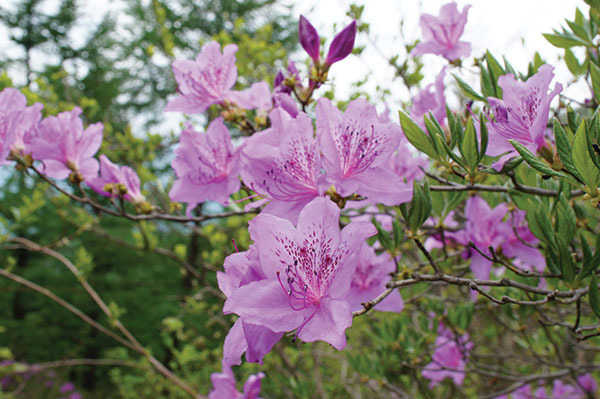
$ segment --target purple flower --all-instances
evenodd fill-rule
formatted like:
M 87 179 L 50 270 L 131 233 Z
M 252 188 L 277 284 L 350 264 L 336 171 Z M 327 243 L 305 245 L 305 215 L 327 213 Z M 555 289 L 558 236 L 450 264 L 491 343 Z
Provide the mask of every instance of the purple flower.
M 271 93 L 268 83 L 262 80 L 261 82 L 253 83 L 250 88 L 240 91 L 230 91 L 227 95 L 227 100 L 236 103 L 237 106 L 248 110 L 257 109 L 262 112 L 265 113 L 272 108 L 273 104 Z
M 42 104 L 37 103 L 29 107 L 26 106 L 26 98 L 22 93 L 13 88 L 6 88 L 0 94 L 0 165 L 5 163 L 11 151 L 22 153 L 26 152 L 26 143 L 30 138 L 29 136 L 41 118 L 41 114 Z
M 318 63 L 319 58 L 320 40 L 319 36 L 316 30 L 313 26 L 304 16 L 300 15 L 298 32 L 300 44 L 301 44 L 303 48 L 313 60 L 313 62 Z
M 392 123 L 381 123 L 374 106 L 362 99 L 351 101 L 344 115 L 327 99 L 322 97 L 317 104 L 317 135 L 323 156 L 323 163 L 327 182 L 333 184 L 340 195 L 347 196 L 356 193 L 366 197 L 373 203 L 379 202 L 388 205 L 396 205 L 410 200 L 412 196 L 412 186 L 404 183 L 403 179 L 387 168 L 386 163 L 391 155 L 398 147 L 402 138 L 402 132 L 399 125 Z
M 205 134 L 199 133 L 189 127 L 182 132 L 179 145 L 175 152 L 177 157 L 172 161 L 172 166 L 176 173 L 177 179 L 170 190 L 169 194 L 171 201 L 188 202 L 188 213 L 199 203 L 206 201 L 216 201 L 224 204 L 231 194 L 237 192 L 240 187 L 239 175 L 240 171 L 239 150 L 233 148 L 229 132 L 221 117 L 211 122 Z
M 263 364 L 262 359 L 283 336 L 282 332 L 277 333 L 265 327 L 245 322 L 240 317 L 234 324 L 225 339 L 223 351 L 223 366 L 241 365 L 241 357 L 245 352 L 247 362 Z M 266 279 L 261 268 L 256 248 L 253 244 L 247 251 L 230 255 L 224 261 L 224 272 L 217 272 L 217 279 L 221 290 L 228 298 L 240 287 L 252 282 Z
M 438 329 L 438 335 L 436 339 L 435 348 L 432 358 L 432 362 L 425 366 L 422 375 L 430 380 L 430 388 L 433 388 L 447 377 L 451 378 L 455 385 L 462 385 L 465 375 L 466 357 L 472 346 L 467 333 L 460 337 L 455 335 L 440 322 Z
M 510 225 L 502 221 L 508 212 L 508 206 L 503 203 L 491 209 L 485 200 L 479 197 L 471 197 L 466 201 L 465 214 L 467 219 L 464 230 L 454 233 L 447 233 L 449 238 L 465 246 L 472 243 L 486 255 L 491 256 L 489 247 L 497 248 L 511 237 L 513 233 Z M 478 252 L 474 250 L 470 250 L 466 252 L 471 259 L 471 269 L 476 278 L 481 279 L 488 279 L 492 268 L 492 262 L 485 258 Z
M 75 390 L 75 387 L 73 383 L 69 382 L 64 384 L 59 388 L 59 391 L 62 393 L 66 393 Z
M 543 387 L 539 387 L 534 393 L 531 392 L 532 388 L 530 384 L 527 384 L 517 389 L 510 394 L 510 399 L 545 399 L 547 398 L 545 389 Z M 508 397 L 506 394 L 501 396 L 494 398 L 496 399 L 507 399 Z
M 123 195 L 125 199 L 134 203 L 143 203 L 145 199 L 140 190 L 140 182 L 139 178 L 135 172 L 127 166 L 119 166 L 111 162 L 104 154 L 100 156 L 100 176 L 90 180 L 87 183 L 92 189 L 101 195 L 109 197 Z M 111 185 L 110 190 L 105 192 L 107 185 Z M 120 191 L 125 188 L 125 193 Z M 122 188 L 117 187 L 121 184 Z
M 294 227 L 289 221 L 263 213 L 251 220 L 249 228 L 250 235 L 256 246 L 261 268 L 266 279 L 249 283 L 238 288 L 225 302 L 224 313 L 237 313 L 245 322 L 263 326 L 277 332 L 287 332 L 296 330 L 296 336 L 305 342 L 326 341 L 340 351 L 346 344 L 345 329 L 352 324 L 352 312 L 347 296 L 357 265 L 358 250 L 366 238 L 377 232 L 370 223 L 352 222 L 339 232 L 339 208 L 327 198 L 316 198 L 303 208 L 300 214 L 298 226 Z
M 245 184 L 256 192 L 270 201 L 264 211 L 277 216 L 285 218 L 295 223 L 302 208 L 313 199 L 320 195 L 324 192 L 324 182 L 321 173 L 321 160 L 317 145 L 313 136 L 314 132 L 311 119 L 305 114 L 301 113 L 294 119 L 280 109 L 276 109 L 269 114 L 272 124 L 271 128 L 256 134 L 246 140 L 242 154 L 242 177 Z
M 217 42 L 213 41 L 204 45 L 195 61 L 185 60 L 177 60 L 173 62 L 172 68 L 178 87 L 179 96 L 170 101 L 166 108 L 167 112 L 171 111 L 189 113 L 203 113 L 210 105 L 222 102 L 228 92 L 233 86 L 237 78 L 237 69 L 235 65 L 235 53 L 238 47 L 233 44 L 226 45 L 221 53 L 220 46 Z
M 586 394 L 593 394 L 598 392 L 598 385 L 592 376 L 588 373 L 577 377 L 577 384 L 576 389 L 581 392 L 581 397 L 584 398 L 586 397 Z
M 348 300 L 353 311 L 362 309 L 362 303 L 375 298 L 386 290 L 386 284 L 392 279 L 392 275 L 396 270 L 396 266 L 394 262 L 386 252 L 377 256 L 373 248 L 364 243 L 361 248 L 358 258 L 358 265 L 355 273 L 353 277 L 350 289 L 348 293 Z M 399 292 L 397 290 L 386 297 L 383 301 L 376 305 L 375 309 L 381 311 L 398 312 L 402 311 L 404 304 Z
M 424 116 L 428 115 L 430 111 L 440 124 L 442 124 L 446 117 L 446 103 L 444 93 L 444 79 L 446 68 L 444 67 L 437 77 L 435 83 L 436 84 L 430 84 L 423 90 L 418 93 L 413 99 L 413 103 L 411 111 L 411 117 L 418 122 L 421 127 L 425 130 Z
M 213 385 L 213 389 L 208 396 L 209 399 L 260 399 L 258 395 L 261 389 L 261 380 L 266 376 L 262 372 L 250 376 L 244 385 L 244 390 L 243 394 L 238 392 L 235 385 L 235 379 L 232 371 L 230 367 L 224 367 L 222 373 L 213 373 L 211 376 L 211 380 Z
M 544 133 L 546 128 L 551 100 L 562 91 L 562 85 L 558 82 L 552 91 L 548 93 L 550 83 L 554 75 L 552 66 L 546 64 L 541 66 L 536 74 L 524 82 L 517 81 L 512 74 L 504 75 L 498 79 L 498 85 L 503 89 L 503 100 L 488 97 L 488 102 L 493 113 L 495 119 L 487 123 L 489 134 L 489 143 L 487 149 L 487 155 L 493 156 L 504 155 L 492 166 L 499 171 L 507 160 L 517 154 L 516 150 L 507 140 L 512 139 L 522 144 L 534 153 L 545 145 Z
M 329 66 L 336 62 L 340 61 L 347 57 L 352 52 L 354 45 L 357 28 L 356 21 L 352 21 L 349 25 L 345 27 L 342 31 L 335 36 L 330 45 L 326 59 L 325 64 Z
M 405 181 L 410 184 L 415 180 L 421 179 L 424 175 L 423 169 L 427 169 L 429 165 L 429 159 L 418 152 L 414 151 L 408 140 L 402 140 L 396 151 L 390 156 L 388 163 L 388 168 Z
M 465 25 L 467 21 L 467 16 L 470 5 L 465 6 L 460 14 L 456 2 L 452 2 L 441 6 L 439 17 L 428 14 L 423 14 L 420 19 L 420 25 L 424 37 L 424 41 L 417 44 L 415 48 L 411 51 L 411 55 L 435 54 L 443 56 L 450 61 L 465 57 L 469 55 L 471 50 L 471 45 L 463 41 L 459 41 L 460 37 L 463 33 Z
M 43 172 L 50 177 L 58 179 L 64 179 L 71 175 L 75 181 L 89 181 L 97 177 L 99 166 L 98 161 L 93 157 L 101 146 L 103 126 L 101 122 L 90 125 L 84 131 L 82 121 L 80 117 L 82 110 L 76 106 L 71 112 L 60 112 L 57 116 L 49 116 L 40 122 L 36 132 L 31 140 L 30 147 L 34 159 L 43 161 Z

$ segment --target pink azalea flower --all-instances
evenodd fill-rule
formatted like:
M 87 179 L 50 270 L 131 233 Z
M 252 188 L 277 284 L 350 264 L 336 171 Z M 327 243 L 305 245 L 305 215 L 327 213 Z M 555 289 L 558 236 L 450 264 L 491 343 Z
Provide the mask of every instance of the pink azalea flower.
M 465 215 L 467 219 L 464 230 L 454 233 L 448 233 L 449 238 L 465 246 L 471 242 L 484 253 L 491 257 L 489 249 L 490 246 L 496 249 L 504 242 L 510 238 L 513 233 L 510 225 L 502 221 L 508 212 L 507 204 L 501 203 L 492 210 L 485 200 L 479 197 L 474 196 L 469 198 L 466 203 L 465 211 Z M 481 279 L 488 279 L 492 268 L 492 262 L 485 258 L 478 252 L 474 250 L 470 250 L 466 253 L 471 257 L 471 269 L 476 278 Z
M 598 384 L 590 374 L 586 373 L 577 377 L 577 383 L 576 390 L 580 392 L 582 399 L 587 397 L 590 394 L 594 394 L 598 392 Z
M 25 95 L 13 88 L 6 88 L 0 94 L 0 165 L 5 163 L 11 151 L 22 153 L 26 150 L 26 143 L 30 138 L 29 136 L 41 118 L 41 114 L 42 104 L 37 103 L 27 108 Z
M 566 384 L 559 380 L 554 380 L 552 392 L 552 397 L 555 399 L 585 399 L 585 394 L 581 395 L 575 387 L 571 385 Z
M 251 221 L 249 229 L 251 238 L 256 244 L 261 268 L 266 279 L 249 283 L 237 289 L 225 302 L 224 312 L 237 314 L 246 322 L 266 327 L 276 332 L 287 332 L 296 330 L 296 336 L 305 342 L 326 341 L 340 351 L 346 344 L 345 329 L 352 324 L 352 312 L 347 296 L 357 265 L 358 250 L 366 238 L 377 232 L 370 223 L 352 222 L 339 232 L 339 208 L 327 198 L 316 198 L 303 208 L 300 214 L 298 226 L 294 227 L 288 220 L 262 213 Z
M 507 398 L 516 399 L 545 399 L 547 398 L 545 390 L 543 387 L 539 387 L 533 394 L 531 384 L 527 384 L 517 389 L 510 394 L 510 396 L 504 395 L 494 398 L 497 399 L 509 399 Z
M 72 111 L 60 113 L 56 116 L 49 116 L 40 122 L 36 132 L 31 140 L 30 147 L 34 159 L 43 161 L 43 173 L 52 178 L 61 179 L 67 178 L 69 175 L 76 176 L 75 180 L 89 181 L 97 177 L 99 166 L 98 161 L 93 157 L 101 146 L 103 126 L 101 122 L 90 125 L 84 131 L 82 121 L 80 117 L 82 110 L 76 106 Z
M 392 279 L 392 275 L 396 270 L 396 265 L 389 255 L 385 253 L 377 256 L 373 248 L 364 243 L 361 248 L 358 260 L 358 265 L 355 273 L 353 277 L 350 289 L 348 293 L 348 300 L 351 306 L 352 312 L 363 308 L 362 303 L 375 298 L 386 290 L 386 284 Z M 398 289 L 391 294 L 386 297 L 383 301 L 376 305 L 374 309 L 381 311 L 398 312 L 402 311 L 404 304 Z
M 530 230 L 525 219 L 526 215 L 526 211 L 512 211 L 506 222 L 512 229 L 512 234 L 502 245 L 502 250 L 504 255 L 509 258 L 515 258 L 514 264 L 524 270 L 543 272 L 546 266 L 545 256 L 536 247 L 539 241 Z
M 62 393 L 66 393 L 74 390 L 75 388 L 74 384 L 70 382 L 63 384 L 59 389 L 60 392 Z
M 353 21 L 335 36 L 330 45 L 325 62 L 326 68 L 337 62 L 342 60 L 348 56 L 353 49 L 354 45 L 357 28 L 356 21 Z M 299 22 L 299 40 L 303 48 L 312 59 L 314 64 L 319 64 L 320 52 L 320 39 L 316 30 L 310 22 L 301 14 Z
M 101 195 L 109 197 L 120 195 L 119 190 L 116 185 L 121 184 L 127 190 L 123 198 L 134 203 L 140 203 L 146 201 L 140 190 L 140 182 L 139 178 L 134 170 L 127 166 L 119 166 L 111 162 L 104 154 L 100 156 L 100 176 L 90 180 L 87 183 L 92 189 Z M 104 191 L 107 184 L 115 185 L 111 192 Z
M 268 83 L 263 81 L 257 83 L 253 83 L 250 88 L 240 91 L 230 91 L 227 95 L 227 100 L 236 103 L 237 106 L 248 110 L 257 109 L 261 112 L 265 113 L 273 108 L 273 103 L 270 89 Z
M 213 373 L 211 376 L 211 380 L 213 385 L 213 389 L 208 396 L 209 399 L 260 399 L 258 395 L 259 395 L 261 388 L 261 380 L 266 376 L 261 372 L 255 375 L 251 375 L 245 383 L 243 393 L 238 392 L 236 388 L 236 382 L 232 371 L 230 367 L 224 367 L 222 373 Z
M 411 117 L 425 130 L 424 116 L 428 116 L 430 111 L 436 119 L 441 125 L 444 121 L 446 117 L 446 103 L 444 93 L 444 77 L 447 69 L 444 67 L 437 77 L 435 83 L 436 84 L 430 84 L 423 90 L 418 93 L 413 99 L 413 103 L 411 111 Z
M 546 64 L 541 66 L 536 74 L 524 82 L 517 81 L 512 74 L 504 75 L 498 79 L 498 85 L 503 89 L 503 100 L 489 97 L 488 101 L 494 115 L 494 120 L 487 123 L 489 134 L 489 143 L 487 149 L 487 155 L 493 156 L 504 155 L 492 166 L 498 170 L 512 157 L 518 154 L 508 140 L 512 139 L 522 144 L 534 153 L 545 145 L 544 133 L 546 129 L 551 102 L 554 97 L 562 91 L 562 85 L 558 82 L 552 91 L 548 93 L 550 83 L 554 75 L 552 66 Z
M 245 322 L 240 317 L 233 325 L 225 339 L 223 351 L 223 366 L 241 365 L 241 356 L 245 353 L 247 362 L 263 364 L 263 358 L 283 336 L 282 332 L 277 333 L 263 326 Z M 256 248 L 253 244 L 248 251 L 232 254 L 225 259 L 224 266 L 225 272 L 217 272 L 217 279 L 221 290 L 228 298 L 240 287 L 252 282 L 266 279 L 261 268 Z
M 397 149 L 390 157 L 388 163 L 388 168 L 408 184 L 411 185 L 414 180 L 420 180 L 425 175 L 422 169 L 426 170 L 429 165 L 429 159 L 413 149 L 408 140 L 402 140 Z
M 320 54 L 320 39 L 318 34 L 316 30 L 312 24 L 302 15 L 300 15 L 298 32 L 299 38 L 300 43 L 303 48 L 313 60 L 316 64 L 318 62 Z
M 195 61 L 187 60 L 174 60 L 172 67 L 178 87 L 179 96 L 170 101 L 166 108 L 167 112 L 171 111 L 189 113 L 203 113 L 210 105 L 222 102 L 228 92 L 233 86 L 237 78 L 237 69 L 235 65 L 235 53 L 238 47 L 233 44 L 226 45 L 221 53 L 220 46 L 217 42 L 213 41 L 204 45 Z
M 462 385 L 465 377 L 466 358 L 468 353 L 472 347 L 468 334 L 458 337 L 455 335 L 440 322 L 438 329 L 438 335 L 436 339 L 435 348 L 432 358 L 432 362 L 425 366 L 422 372 L 423 376 L 431 381 L 429 387 L 433 388 L 447 377 L 451 378 L 455 385 Z
M 240 174 L 239 149 L 233 148 L 229 131 L 225 125 L 222 118 L 217 118 L 210 123 L 205 134 L 196 132 L 190 126 L 181 133 L 180 144 L 175 151 L 176 157 L 171 164 L 177 177 L 169 193 L 170 200 L 188 203 L 188 214 L 198 204 L 205 201 L 216 201 L 224 204 L 232 193 L 236 192 L 240 189 L 239 172 Z
M 295 223 L 302 208 L 312 200 L 324 192 L 324 182 L 321 173 L 321 160 L 317 145 L 313 136 L 314 132 L 311 119 L 305 114 L 301 113 L 294 119 L 280 109 L 276 109 L 270 113 L 272 127 L 256 134 L 246 140 L 242 154 L 242 177 L 245 184 L 256 192 L 270 201 L 264 212 L 285 218 Z
M 323 156 L 323 163 L 327 182 L 333 184 L 340 195 L 347 196 L 356 193 L 366 197 L 373 203 L 383 203 L 387 205 L 396 205 L 410 200 L 412 196 L 412 186 L 403 182 L 403 179 L 390 170 L 385 165 L 391 155 L 398 147 L 402 138 L 402 133 L 399 125 L 392 123 L 381 123 L 374 106 L 362 99 L 351 101 L 344 115 L 327 99 L 322 97 L 317 104 L 317 135 Z
M 424 41 L 417 44 L 417 46 L 411 51 L 411 55 L 435 54 L 443 56 L 450 61 L 465 57 L 469 55 L 471 50 L 471 45 L 467 42 L 459 41 L 467 21 L 467 16 L 470 5 L 465 6 L 460 14 L 456 2 L 452 2 L 446 4 L 441 7 L 439 17 L 436 17 L 430 14 L 423 14 L 420 19 L 420 25 L 424 37 Z

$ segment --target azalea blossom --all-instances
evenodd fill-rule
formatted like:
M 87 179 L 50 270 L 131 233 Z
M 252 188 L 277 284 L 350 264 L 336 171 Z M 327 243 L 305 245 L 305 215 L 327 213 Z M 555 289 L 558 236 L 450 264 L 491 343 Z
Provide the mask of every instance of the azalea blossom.
M 413 104 L 411 110 L 411 117 L 425 130 L 424 116 L 428 116 L 430 111 L 438 122 L 442 125 L 446 117 L 446 102 L 444 94 L 444 79 L 446 71 L 445 66 L 437 77 L 434 84 L 430 84 L 418 93 L 413 99 Z
M 239 287 L 225 302 L 224 312 L 237 314 L 246 322 L 266 327 L 275 332 L 285 332 L 296 331 L 296 336 L 305 342 L 326 341 L 340 351 L 346 344 L 345 329 L 352 324 L 352 311 L 347 296 L 357 264 L 358 250 L 366 238 L 377 233 L 371 223 L 352 222 L 339 232 L 339 208 L 327 198 L 315 198 L 301 211 L 297 228 L 288 221 L 272 215 L 262 213 L 249 222 L 250 236 L 256 246 L 261 268 L 266 278 Z
M 37 103 L 31 106 L 27 107 L 26 97 L 19 91 L 13 88 L 7 88 L 0 92 L 0 165 L 5 163 L 11 151 L 23 154 L 26 150 L 26 141 L 29 141 L 30 135 L 40 120 L 41 114 L 42 104 Z
M 203 113 L 210 105 L 223 102 L 227 94 L 234 84 L 237 78 L 237 69 L 235 65 L 235 54 L 238 48 L 233 44 L 226 45 L 221 54 L 219 42 L 211 41 L 203 46 L 195 61 L 187 60 L 177 60 L 173 62 L 172 68 L 178 87 L 179 96 L 170 101 L 165 110 L 188 113 Z
M 175 151 L 176 157 L 171 164 L 178 178 L 170 189 L 169 196 L 171 200 L 188 203 L 188 213 L 198 204 L 205 201 L 216 201 L 224 204 L 231 194 L 237 192 L 240 188 L 239 174 L 240 172 L 239 149 L 234 149 L 231 140 L 230 134 L 221 117 L 217 118 L 210 123 L 205 134 L 196 132 L 190 126 L 182 132 L 179 146 Z
M 246 361 L 253 363 L 263 363 L 263 358 L 282 337 L 282 332 L 275 332 L 263 326 L 245 322 L 240 317 L 233 325 L 225 339 L 223 351 L 223 366 L 241 365 L 241 356 L 245 353 Z M 232 254 L 225 259 L 224 266 L 224 272 L 217 272 L 217 277 L 219 288 L 228 298 L 240 287 L 252 282 L 267 279 L 261 268 L 256 246 L 252 245 L 247 251 Z
M 62 179 L 71 176 L 75 182 L 83 181 L 87 182 L 97 177 L 99 165 L 94 156 L 100 147 L 102 139 L 103 123 L 97 123 L 90 125 L 84 130 L 80 115 L 82 111 L 79 107 L 75 107 L 72 111 L 62 112 L 55 116 L 49 116 L 40 122 L 35 133 L 32 137 L 30 145 L 33 158 L 43 162 L 42 172 L 51 178 Z
M 472 348 L 472 344 L 469 340 L 469 335 L 465 334 L 459 337 L 455 335 L 452 331 L 440 323 L 438 327 L 438 335 L 436 339 L 434 352 L 432 358 L 432 362 L 425 366 L 422 372 L 423 376 L 431 381 L 429 387 L 432 388 L 448 377 L 452 379 L 455 385 L 462 385 L 464 380 L 465 374 L 466 360 L 468 353 Z
M 240 393 L 236 388 L 236 382 L 232 371 L 230 367 L 224 367 L 222 373 L 212 373 L 211 378 L 213 388 L 207 397 L 210 399 L 260 399 L 258 395 L 259 395 L 261 388 L 261 380 L 266 376 L 261 372 L 250 376 L 244 384 L 243 393 Z
M 396 270 L 396 266 L 392 258 L 386 253 L 377 255 L 372 247 L 364 243 L 361 248 L 358 258 L 358 265 L 355 273 L 353 277 L 348 297 L 349 302 L 353 311 L 359 310 L 363 308 L 362 303 L 374 299 L 386 290 L 386 284 L 391 281 L 392 277 Z M 401 312 L 404 306 L 402 298 L 398 290 L 395 290 L 381 302 L 375 306 L 374 310 L 394 312 Z
M 406 183 L 385 165 L 392 154 L 398 147 L 402 138 L 402 132 L 399 125 L 392 123 L 384 123 L 380 121 L 374 106 L 362 99 L 351 101 L 344 115 L 327 98 L 320 98 L 317 107 L 317 136 L 323 156 L 323 165 L 327 182 L 334 185 L 337 192 L 343 197 L 356 193 L 366 197 L 373 203 L 383 203 L 387 205 L 396 205 L 410 200 L 412 196 L 412 186 Z
M 415 48 L 411 51 L 411 55 L 435 54 L 440 55 L 451 61 L 468 56 L 471 51 L 471 46 L 469 42 L 460 41 L 467 20 L 467 16 L 470 5 L 464 6 L 462 12 L 459 13 L 457 5 L 454 1 L 442 6 L 438 17 L 428 14 L 423 14 L 420 19 L 420 25 L 425 40 L 417 44 Z
M 261 82 L 253 83 L 250 88 L 240 91 L 230 91 L 227 95 L 227 100 L 232 102 L 242 108 L 249 110 L 256 109 L 261 113 L 265 113 L 272 109 L 273 104 L 271 92 L 268 83 L 262 80 Z
M 488 102 L 493 113 L 493 119 L 487 123 L 489 134 L 489 143 L 487 149 L 487 155 L 493 156 L 504 155 L 492 166 L 498 170 L 512 157 L 518 154 L 508 140 L 512 139 L 522 144 L 532 152 L 536 152 L 545 145 L 544 133 L 547 125 L 551 100 L 562 91 L 562 85 L 558 82 L 552 91 L 548 93 L 550 83 L 554 75 L 552 66 L 545 64 L 540 67 L 537 73 L 524 82 L 519 81 L 511 74 L 501 76 L 498 80 L 498 84 L 503 90 L 503 100 L 489 97 Z
M 530 383 L 519 388 L 514 391 L 509 395 L 502 395 L 495 398 L 496 399 L 545 399 L 547 398 L 546 394 L 546 390 L 542 387 L 538 387 L 533 393 Z M 558 397 L 553 397 L 554 399 L 558 399 Z
M 103 153 L 100 157 L 100 176 L 89 181 L 87 183 L 93 190 L 102 195 L 107 197 L 123 195 L 125 199 L 134 203 L 141 203 L 146 200 L 140 189 L 140 181 L 138 176 L 134 170 L 127 166 L 119 166 L 110 161 Z
M 305 114 L 301 113 L 294 119 L 280 109 L 276 109 L 270 113 L 272 127 L 247 139 L 242 154 L 242 177 L 245 184 L 270 202 L 263 211 L 284 218 L 295 223 L 301 210 L 305 205 L 325 191 L 325 183 L 321 171 L 321 159 L 317 145 L 313 136 L 314 132 L 311 119 Z

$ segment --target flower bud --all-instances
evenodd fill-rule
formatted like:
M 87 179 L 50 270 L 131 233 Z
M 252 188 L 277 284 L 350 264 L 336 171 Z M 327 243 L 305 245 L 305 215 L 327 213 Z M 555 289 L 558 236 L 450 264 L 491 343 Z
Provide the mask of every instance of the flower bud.
M 299 22 L 299 40 L 301 44 L 304 49 L 313 60 L 316 64 L 318 62 L 319 58 L 320 41 L 319 36 L 316 30 L 305 17 L 301 15 Z
M 340 61 L 348 56 L 351 52 L 354 46 L 357 26 L 356 25 L 356 21 L 352 21 L 349 25 L 336 35 L 330 45 L 325 64 L 329 66 L 336 62 Z

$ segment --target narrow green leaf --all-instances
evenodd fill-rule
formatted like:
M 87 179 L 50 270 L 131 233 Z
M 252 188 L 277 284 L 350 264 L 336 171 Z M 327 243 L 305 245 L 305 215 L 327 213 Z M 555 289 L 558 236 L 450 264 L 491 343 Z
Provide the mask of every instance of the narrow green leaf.
M 568 48 L 576 46 L 587 46 L 587 42 L 581 39 L 574 35 L 567 32 L 560 33 L 556 31 L 552 34 L 542 34 L 553 46 L 560 48 Z
M 559 121 L 554 117 L 553 124 L 553 129 L 556 142 L 556 146 L 559 157 L 561 161 L 567 170 L 576 176 L 581 180 L 581 176 L 577 170 L 573 162 L 572 155 L 572 150 L 571 145 L 567 136 Z
M 426 135 L 418 125 L 407 115 L 403 111 L 399 111 L 399 114 L 401 125 L 406 137 L 413 146 L 420 151 L 428 155 L 432 158 L 439 160 L 439 156 L 436 151 L 431 141 L 430 137 Z
M 485 122 L 485 117 L 482 111 L 479 118 L 481 142 L 479 152 L 479 158 L 477 162 L 479 163 L 483 157 L 484 157 L 487 150 L 488 142 L 488 131 L 487 126 Z
M 486 98 L 479 94 L 469 85 L 462 79 L 456 75 L 452 74 L 461 89 L 466 96 L 474 100 L 477 100 L 485 102 L 488 100 Z
M 564 59 L 567 66 L 570 72 L 576 77 L 586 72 L 585 71 L 584 65 L 580 64 L 579 61 L 572 51 L 568 47 L 565 51 L 565 55 Z
M 583 266 L 578 278 L 581 280 L 592 274 L 597 270 L 600 263 L 600 247 L 596 247 L 594 255 L 587 262 L 584 260 Z
M 599 292 L 595 275 L 592 275 L 592 278 L 590 279 L 589 292 L 589 302 L 594 314 L 600 319 L 600 292 Z
M 572 257 L 567 243 L 559 236 L 557 239 L 558 248 L 561 270 L 562 276 L 566 282 L 570 282 L 574 281 L 576 269 L 576 267 Z
M 539 159 L 524 146 L 518 142 L 514 140 L 508 140 L 515 148 L 527 163 L 535 169 L 545 174 L 553 176 L 562 177 L 568 178 L 568 176 L 560 172 L 554 170 L 549 166 L 541 160 Z
M 475 170 L 477 166 L 479 158 L 479 146 L 472 118 L 468 118 L 467 124 L 464 136 L 462 141 L 459 146 L 460 151 L 466 164 L 470 167 L 471 170 Z
M 592 86 L 594 94 L 594 96 L 597 102 L 600 102 L 600 68 L 593 62 L 592 61 L 589 65 L 590 69 L 590 73 L 592 82 Z
M 585 184 L 592 189 L 595 189 L 600 181 L 600 172 L 593 161 L 589 150 L 586 126 L 584 119 L 580 124 L 577 130 L 573 144 L 572 155 L 573 163 L 580 176 Z
M 480 85 L 483 95 L 487 97 L 497 97 L 496 86 L 491 77 L 489 71 L 481 65 L 480 68 Z
M 489 74 L 496 93 L 496 98 L 502 98 L 502 89 L 498 86 L 497 82 L 499 77 L 506 74 L 506 73 L 498 61 L 493 56 L 488 50 L 485 55 L 485 56 Z

